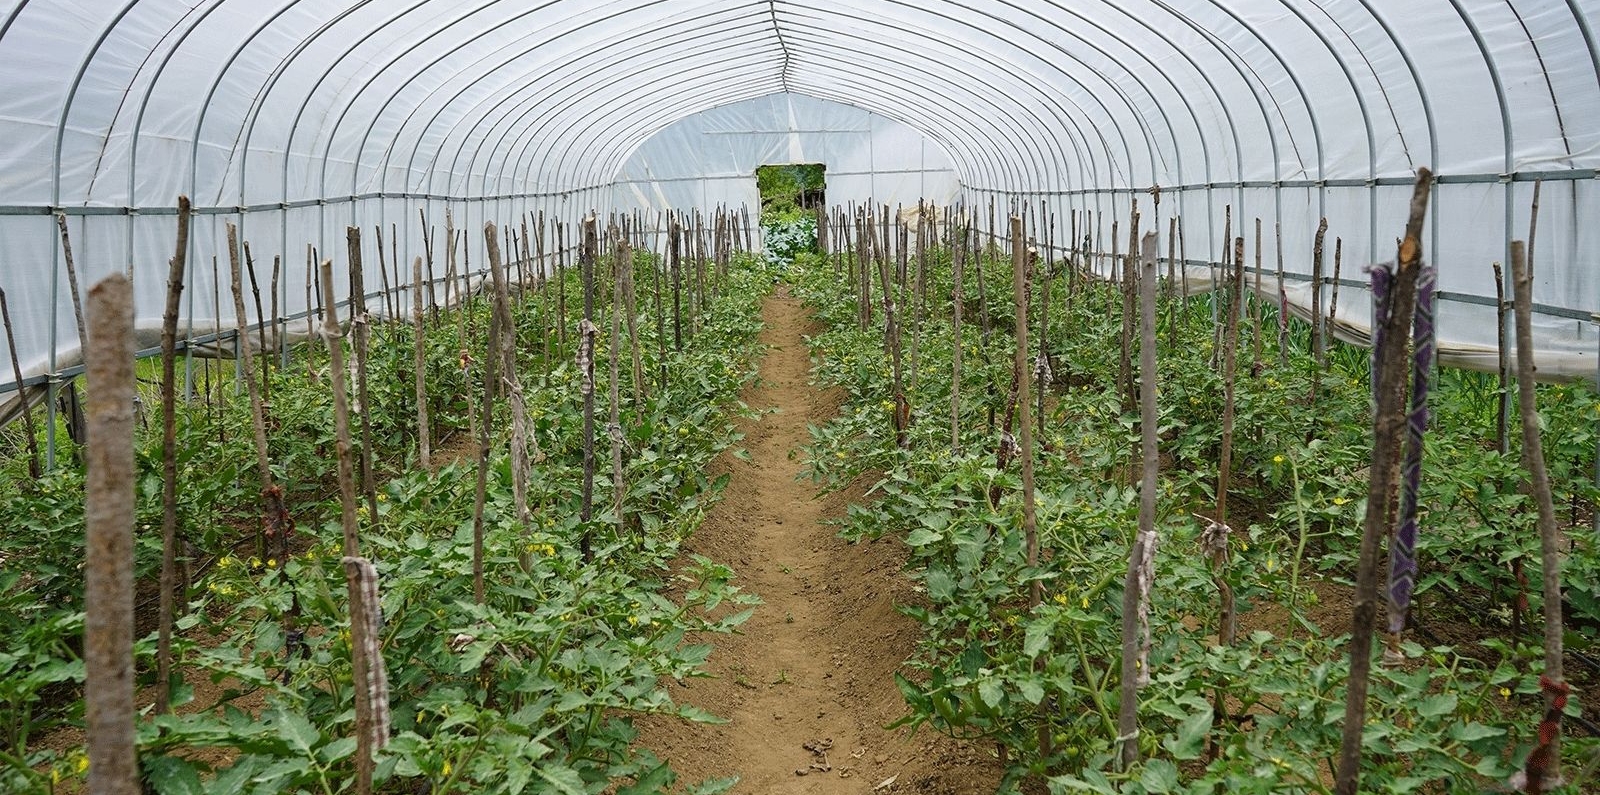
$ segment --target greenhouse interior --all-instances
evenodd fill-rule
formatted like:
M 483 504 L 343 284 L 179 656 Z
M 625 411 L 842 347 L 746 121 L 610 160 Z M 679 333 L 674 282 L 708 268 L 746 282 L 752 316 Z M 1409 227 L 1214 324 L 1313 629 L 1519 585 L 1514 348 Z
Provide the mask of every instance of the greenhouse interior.
M 669 793 L 1600 793 L 1600 453 L 1600 0 L 614 0 L 0 1 L 0 638 L 0 791 L 11 793 Z

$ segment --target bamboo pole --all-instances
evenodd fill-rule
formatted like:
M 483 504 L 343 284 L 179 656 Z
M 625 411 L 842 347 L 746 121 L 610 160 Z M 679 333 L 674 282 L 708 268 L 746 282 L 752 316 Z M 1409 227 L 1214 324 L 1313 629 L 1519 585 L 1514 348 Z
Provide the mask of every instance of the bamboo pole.
M 124 275 L 112 275 L 88 291 L 93 335 L 84 340 L 88 388 L 88 430 L 85 515 L 87 534 L 85 598 L 85 717 L 89 766 L 89 792 L 99 795 L 135 795 L 140 791 L 135 735 L 133 630 L 134 625 L 133 530 L 135 521 L 134 410 L 135 389 L 132 285 Z
M 334 404 L 335 433 L 341 506 L 342 548 L 344 558 L 360 558 L 357 507 L 358 500 L 354 474 L 355 465 L 349 417 L 350 410 L 346 380 L 344 350 L 337 314 L 332 276 L 332 261 L 324 259 L 320 265 L 321 293 L 326 311 L 323 317 L 322 335 L 330 354 L 329 375 Z M 358 619 L 366 609 L 362 584 L 346 566 L 348 612 L 351 617 L 351 649 L 354 689 L 356 752 L 356 791 L 358 795 L 371 795 L 374 769 L 373 748 L 373 705 L 371 701 L 369 647 L 366 622 Z
M 1522 457 L 1537 508 L 1541 547 L 1544 623 L 1544 668 L 1540 683 L 1546 697 L 1546 717 L 1539 731 L 1539 744 L 1528 759 L 1526 771 L 1528 792 L 1543 792 L 1554 788 L 1562 779 L 1560 768 L 1561 718 L 1569 690 L 1563 671 L 1563 629 L 1561 581 L 1561 534 L 1555 518 L 1550 484 L 1545 461 L 1536 403 L 1535 354 L 1531 328 L 1533 273 L 1522 242 L 1513 240 L 1511 247 L 1515 323 L 1518 402 L 1522 433 Z
M 1380 547 L 1394 516 L 1394 497 L 1400 462 L 1400 445 L 1405 423 L 1403 408 L 1407 366 L 1406 345 L 1415 302 L 1415 290 L 1422 257 L 1421 233 L 1432 183 L 1432 173 L 1420 167 L 1395 273 L 1374 269 L 1374 299 L 1381 305 L 1374 331 L 1374 441 L 1368 497 L 1358 564 L 1345 714 L 1334 789 L 1338 795 L 1356 795 L 1359 782 L 1361 751 L 1373 645 L 1372 640 L 1379 599 L 1378 578 Z

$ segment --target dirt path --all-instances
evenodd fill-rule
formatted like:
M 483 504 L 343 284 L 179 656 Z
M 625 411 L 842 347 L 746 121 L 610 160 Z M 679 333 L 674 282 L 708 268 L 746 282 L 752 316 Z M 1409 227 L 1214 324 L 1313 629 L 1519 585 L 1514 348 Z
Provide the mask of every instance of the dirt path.
M 764 600 L 738 636 L 720 639 L 708 666 L 716 678 L 674 687 L 674 697 L 730 720 L 726 725 L 697 725 L 658 717 L 640 721 L 641 743 L 674 765 L 686 782 L 738 775 L 737 793 L 865 793 L 870 792 L 993 793 L 1001 772 L 990 754 L 955 742 L 926 729 L 914 735 L 882 728 L 905 713 L 893 676 L 915 647 L 918 628 L 893 607 L 917 598 L 901 571 L 903 548 L 897 540 L 849 546 L 821 521 L 841 514 L 850 500 L 860 498 L 860 487 L 819 500 L 813 482 L 796 479 L 804 463 L 801 446 L 808 441 L 807 423 L 823 423 L 835 413 L 839 398 L 808 385 L 809 359 L 802 335 L 813 328 L 800 303 L 781 289 L 765 306 L 762 340 L 770 349 L 760 366 L 760 381 L 746 393 L 745 400 L 763 416 L 743 424 L 748 461 L 725 455 L 721 464 L 732 475 L 725 497 L 691 541 L 691 550 L 733 566 L 743 587 Z

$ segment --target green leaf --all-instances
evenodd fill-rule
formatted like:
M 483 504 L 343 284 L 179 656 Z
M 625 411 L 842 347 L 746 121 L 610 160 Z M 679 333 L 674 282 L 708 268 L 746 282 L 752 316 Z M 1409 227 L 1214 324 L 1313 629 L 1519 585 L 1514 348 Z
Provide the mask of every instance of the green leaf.
M 1004 699 L 1004 690 L 1000 681 L 995 678 L 989 678 L 978 681 L 978 690 L 980 698 L 985 705 L 996 709 Z
M 1031 659 L 1042 653 L 1050 646 L 1054 629 L 1057 621 L 1052 617 L 1034 619 L 1026 625 L 1023 649 L 1024 656 Z
M 1177 766 L 1171 761 L 1163 759 L 1152 759 L 1145 764 L 1139 781 L 1149 793 L 1161 794 L 1174 791 L 1179 785 Z
M 1036 678 L 1029 678 L 1018 681 L 1016 684 L 1021 696 L 1031 704 L 1038 705 L 1044 700 L 1045 692 L 1043 685 Z
M 537 771 L 539 776 L 554 787 L 554 791 L 569 795 L 585 795 L 585 787 L 581 777 L 577 771 L 564 765 L 541 766 Z
M 159 795 L 204 795 L 204 789 L 199 778 L 198 771 L 188 761 L 175 757 L 168 756 L 148 757 L 142 763 L 150 784 Z
M 942 533 L 923 527 L 919 527 L 912 531 L 908 536 L 906 540 L 907 545 L 915 547 L 926 546 L 940 541 L 944 538 Z
M 691 788 L 686 795 L 719 795 L 732 789 L 741 779 L 737 776 L 718 779 L 710 779 Z
M 1418 714 L 1424 717 L 1439 717 L 1455 713 L 1460 699 L 1454 694 L 1442 693 L 1426 697 L 1418 705 L 1417 710 Z
M 1454 724 L 1449 730 L 1450 738 L 1460 742 L 1470 742 L 1502 736 L 1506 733 L 1504 729 L 1475 722 Z
M 1213 715 L 1211 706 L 1207 705 L 1181 722 L 1174 736 L 1168 738 L 1161 743 L 1176 759 L 1185 760 L 1200 758 L 1205 739 L 1211 728 Z
M 303 715 L 297 712 L 281 711 L 277 717 L 277 734 L 293 748 L 308 756 L 312 755 L 312 749 L 318 744 L 320 734 L 314 725 Z

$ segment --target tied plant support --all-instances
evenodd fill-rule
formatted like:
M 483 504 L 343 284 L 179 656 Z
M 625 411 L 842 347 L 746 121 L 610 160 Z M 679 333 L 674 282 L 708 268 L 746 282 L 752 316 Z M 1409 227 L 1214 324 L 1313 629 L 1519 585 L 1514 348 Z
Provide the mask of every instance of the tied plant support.
M 1401 473 L 1401 498 L 1397 527 L 1390 549 L 1390 572 L 1388 585 L 1390 646 L 1386 653 L 1386 660 L 1399 660 L 1398 642 L 1405 628 L 1406 618 L 1417 575 L 1416 547 L 1419 534 L 1418 512 L 1424 439 L 1429 422 L 1428 400 L 1435 349 L 1434 319 L 1436 270 L 1430 266 L 1424 266 L 1418 275 L 1415 309 L 1412 322 L 1412 389 L 1406 427 L 1406 446 Z

